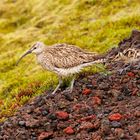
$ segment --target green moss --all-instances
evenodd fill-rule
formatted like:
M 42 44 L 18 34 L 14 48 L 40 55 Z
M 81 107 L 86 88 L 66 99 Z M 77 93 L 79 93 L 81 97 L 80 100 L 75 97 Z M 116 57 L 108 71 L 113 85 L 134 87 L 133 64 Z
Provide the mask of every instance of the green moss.
M 24 51 L 28 49 L 32 43 L 39 40 L 44 42 L 49 45 L 56 43 L 60 43 L 65 42 L 70 44 L 74 44 L 83 48 L 90 51 L 95 51 L 101 53 L 105 52 L 112 47 L 117 46 L 118 42 L 129 35 L 132 29 L 140 29 L 140 5 L 139 0 L 130 0 L 132 1 L 124 0 L 79 0 L 81 1 L 73 0 L 58 0 L 54 1 L 50 0 L 33 0 L 24 1 L 0 0 L 0 44 L 1 42 L 0 51 L 0 100 L 4 101 L 0 104 L 1 110 L 0 117 L 2 120 L 13 113 L 13 107 L 16 106 L 17 108 L 28 101 L 32 97 L 40 94 L 48 89 L 51 90 L 57 83 L 57 77 L 52 73 L 44 71 L 41 67 L 37 65 L 35 61 L 35 57 L 31 55 L 22 60 L 18 67 L 14 65 L 18 59 Z M 39 87 L 34 86 L 36 82 L 40 83 Z M 89 71 L 96 71 L 95 67 Z M 32 90 L 31 95 L 28 95 L 31 88 Z M 17 96 L 23 94 L 20 98 Z M 85 69 L 85 72 L 89 70 L 90 69 Z M 33 85 L 32 87 L 28 87 L 29 85 Z

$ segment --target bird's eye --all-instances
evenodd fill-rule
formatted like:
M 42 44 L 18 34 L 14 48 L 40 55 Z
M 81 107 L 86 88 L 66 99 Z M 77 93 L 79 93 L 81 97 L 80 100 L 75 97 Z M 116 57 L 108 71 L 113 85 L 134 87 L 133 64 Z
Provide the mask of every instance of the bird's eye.
M 36 47 L 33 48 L 36 49 Z

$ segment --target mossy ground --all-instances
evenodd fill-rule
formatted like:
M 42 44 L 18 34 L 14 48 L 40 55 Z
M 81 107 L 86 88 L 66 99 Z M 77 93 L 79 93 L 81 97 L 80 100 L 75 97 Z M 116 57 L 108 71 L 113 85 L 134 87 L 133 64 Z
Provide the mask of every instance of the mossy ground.
M 0 119 L 2 120 L 13 113 L 15 109 L 22 105 L 32 97 L 39 94 L 52 87 L 57 83 L 57 77 L 53 73 L 44 71 L 40 66 L 36 64 L 35 57 L 31 55 L 22 60 L 18 67 L 14 65 L 18 59 L 25 50 L 27 50 L 32 43 L 38 41 L 42 41 L 49 45 L 56 43 L 60 43 L 65 42 L 70 44 L 74 44 L 83 48 L 90 51 L 95 51 L 101 53 L 103 53 L 115 46 L 117 46 L 118 42 L 129 35 L 132 29 L 140 29 L 140 4 L 139 0 L 70 0 L 27 0 L 29 1 L 23 0 L 1 0 L 0 3 L 0 72 Z

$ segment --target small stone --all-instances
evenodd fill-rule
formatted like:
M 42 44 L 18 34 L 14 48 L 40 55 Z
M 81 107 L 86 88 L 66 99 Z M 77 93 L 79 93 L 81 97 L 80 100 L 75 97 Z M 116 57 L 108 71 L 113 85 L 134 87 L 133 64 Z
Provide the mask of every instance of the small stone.
M 140 117 L 140 111 L 136 110 L 134 114 L 136 117 Z
M 67 93 L 65 94 L 64 94 L 66 99 L 70 101 L 73 101 L 74 99 L 74 98 L 71 94 Z
M 35 112 L 36 116 L 38 116 L 42 115 L 42 112 L 38 109 L 40 108 L 36 108 L 35 110 L 34 108 L 34 114 Z
M 114 97 L 118 97 L 120 95 L 120 91 L 115 89 L 112 89 L 108 92 Z
M 95 110 L 93 108 L 89 108 L 87 111 L 88 115 L 92 115 L 95 114 Z
M 68 125 L 64 122 L 60 121 L 62 122 L 57 123 L 57 129 L 63 129 L 67 127 Z
M 37 135 L 35 134 L 37 133 L 33 132 L 30 134 L 35 137 Z
M 94 129 L 98 129 L 101 125 L 101 122 L 98 120 L 97 119 L 94 123 Z
M 0 135 L 0 140 L 3 140 L 3 136 Z
M 120 138 L 123 138 L 124 136 L 124 130 L 120 128 L 116 128 L 115 130 L 115 134 Z
M 60 109 L 66 108 L 66 104 L 67 105 L 65 102 L 62 102 L 58 103 L 59 110 Z
M 39 123 L 40 121 L 36 119 L 31 119 L 27 121 L 26 122 L 26 127 L 34 128 L 39 126 L 40 124 Z
M 68 119 L 69 115 L 67 112 L 62 111 L 58 111 L 56 112 L 57 118 L 64 120 Z
M 85 88 L 82 92 L 82 94 L 87 95 L 91 94 L 91 89 Z
M 104 114 L 108 114 L 112 111 L 109 109 L 105 109 L 104 112 Z
M 75 138 L 77 139 L 71 139 L 74 140 L 91 140 L 86 138 L 89 138 L 89 135 L 86 130 L 82 130 L 77 134 L 76 134 Z
M 122 89 L 122 93 L 126 96 L 130 96 L 131 95 L 131 91 L 127 88 L 129 87 L 123 86 Z
M 138 134 L 136 134 L 136 140 L 140 140 L 140 133 Z
M 95 96 L 94 98 L 93 96 L 93 104 L 100 105 L 101 103 L 101 99 L 99 97 Z
M 86 129 L 90 129 L 94 128 L 94 125 L 90 122 L 82 122 L 80 128 L 80 129 L 85 130 Z
M 67 134 L 73 134 L 74 132 L 73 128 L 69 126 L 69 127 L 66 128 L 62 131 L 65 132 Z
M 98 85 L 98 88 L 102 90 L 108 90 L 109 88 L 109 84 L 104 82 L 102 82 L 102 83 Z
M 87 84 L 86 87 L 88 88 L 92 88 L 94 86 L 90 84 Z
M 44 105 L 45 104 L 45 100 L 43 99 L 39 102 L 38 102 L 37 106 L 40 107 Z
M 118 113 L 114 113 L 116 114 L 113 114 L 108 117 L 110 121 L 120 121 L 122 119 L 122 115 Z
M 124 98 L 125 97 L 121 95 L 120 94 L 117 98 L 118 101 L 122 101 Z
M 19 124 L 21 126 L 25 126 L 25 121 L 19 121 L 18 125 Z
M 92 135 L 92 140 L 102 140 L 102 138 L 100 134 L 96 132 L 95 131 Z
M 97 87 L 97 81 L 96 80 L 92 80 L 92 83 L 93 87 Z
M 132 72 L 128 72 L 127 75 L 130 77 L 134 77 L 136 75 Z
M 109 135 L 110 131 L 110 128 L 108 124 L 103 123 L 101 126 L 101 133 L 107 135 Z
M 116 128 L 120 128 L 121 127 L 121 123 L 116 121 L 112 121 L 111 123 L 111 127 Z
M 3 126 L 6 127 L 8 127 L 9 123 L 8 121 L 5 121 Z
M 9 136 L 5 135 L 4 134 L 2 138 L 4 138 L 1 140 L 8 140 L 9 138 Z
M 48 119 L 55 120 L 57 119 L 56 115 L 54 113 L 50 113 L 49 115 L 48 113 Z
M 94 115 L 89 115 L 91 116 L 82 117 L 79 121 L 79 122 L 84 121 L 92 120 L 96 118 L 96 116 Z
M 38 136 L 38 140 L 43 140 L 47 138 L 50 138 L 53 134 L 53 132 L 43 132 Z
M 49 112 L 47 110 L 43 110 L 45 111 L 42 111 L 42 115 L 44 116 L 48 115 Z
M 130 78 L 128 77 L 124 77 L 122 81 L 122 83 L 128 83 L 130 80 Z
M 33 108 L 32 107 L 28 107 L 26 111 L 28 114 L 32 113 L 33 112 Z
M 136 131 L 136 129 L 137 131 L 139 127 L 137 125 L 133 124 L 129 125 L 127 126 L 129 127 L 127 127 L 130 134 L 133 135 Z
M 32 135 L 31 139 L 33 140 L 37 140 L 37 137 L 33 137 Z

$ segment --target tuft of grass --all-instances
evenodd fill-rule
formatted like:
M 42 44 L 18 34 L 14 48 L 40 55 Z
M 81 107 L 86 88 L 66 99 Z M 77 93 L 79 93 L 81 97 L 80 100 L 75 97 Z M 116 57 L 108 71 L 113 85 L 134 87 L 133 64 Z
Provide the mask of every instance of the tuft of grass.
M 140 29 L 140 5 L 139 0 L 79 0 L 58 0 L 54 1 L 50 0 L 27 0 L 29 1 L 21 0 L 16 1 L 10 0 L 1 0 L 0 3 L 0 71 L 0 119 L 3 120 L 4 118 L 13 114 L 16 109 L 25 103 L 31 98 L 44 92 L 48 89 L 52 88 L 56 85 L 57 81 L 57 77 L 53 73 L 44 71 L 41 67 L 37 65 L 35 61 L 35 57 L 31 55 L 22 60 L 18 67 L 14 65 L 23 52 L 28 49 L 33 42 L 38 41 L 42 41 L 48 45 L 65 42 L 70 44 L 74 44 L 89 51 L 95 51 L 99 53 L 104 53 L 109 49 L 117 45 L 119 41 L 128 36 L 133 29 Z M 37 85 L 34 83 L 40 83 Z

